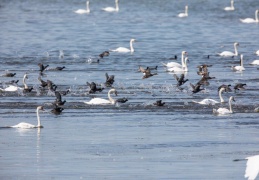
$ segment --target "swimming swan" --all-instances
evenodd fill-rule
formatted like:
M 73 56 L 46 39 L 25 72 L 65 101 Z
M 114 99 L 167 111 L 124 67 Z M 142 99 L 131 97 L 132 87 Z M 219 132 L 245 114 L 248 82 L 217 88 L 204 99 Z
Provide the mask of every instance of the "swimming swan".
M 254 155 L 256 156 L 252 156 L 245 158 L 247 160 L 245 173 L 244 177 L 247 178 L 249 179 L 247 180 L 255 180 L 259 172 L 259 155 Z
M 255 19 L 252 18 L 240 19 L 241 22 L 246 23 L 258 23 L 259 21 L 258 17 L 259 11 L 259 10 L 256 10 L 255 13 Z
M 188 61 L 188 57 L 185 57 L 184 61 L 184 65 L 181 67 L 175 67 L 169 68 L 166 70 L 170 72 L 174 72 L 181 73 L 188 72 L 187 61 Z
M 229 99 L 229 109 L 225 108 L 213 109 L 213 113 L 218 114 L 224 115 L 227 114 L 232 114 L 233 113 L 232 106 L 231 102 L 236 100 L 234 98 L 232 95 Z
M 241 54 L 240 57 L 240 66 L 232 66 L 231 69 L 235 71 L 241 71 L 245 70 L 244 66 L 243 65 L 243 54 Z
M 188 6 L 185 6 L 185 13 L 182 13 L 178 14 L 178 17 L 187 17 L 188 15 Z
M 24 88 L 18 87 L 19 86 L 9 85 L 8 87 L 4 88 L 5 89 L 0 88 L 0 91 L 9 92 L 15 92 L 19 90 L 29 89 L 25 81 L 28 77 L 27 78 L 27 74 L 25 74 L 23 78 L 23 80 Z
M 110 91 L 109 89 L 108 96 L 109 100 L 104 99 L 100 98 L 94 98 L 92 99 L 88 102 L 83 102 L 90 105 L 100 105 L 111 104 L 115 104 L 116 102 L 117 101 L 113 99 L 110 94 L 113 93 L 117 96 L 117 91 L 115 89 L 111 89 Z
M 38 106 L 36 111 L 38 123 L 38 125 L 33 125 L 28 123 L 22 122 L 16 125 L 12 126 L 9 127 L 11 128 L 20 128 L 24 129 L 37 128 L 43 128 L 43 126 L 42 126 L 40 121 L 39 110 L 44 111 L 43 106 Z
M 162 62 L 163 65 L 168 68 L 177 67 L 182 68 L 180 67 L 185 67 L 184 58 L 185 55 L 187 55 L 187 52 L 186 51 L 182 51 L 181 59 L 181 63 L 183 64 L 181 64 L 174 62 L 170 62 L 166 64 Z
M 130 42 L 130 49 L 124 47 L 120 47 L 114 50 L 110 50 L 113 52 L 120 52 L 124 53 L 131 52 L 131 53 L 134 52 L 133 43 L 134 41 L 135 43 L 135 39 L 131 39 Z
M 118 2 L 120 0 L 115 0 L 115 8 L 113 7 L 109 7 L 103 8 L 101 9 L 107 12 L 118 12 L 119 11 L 119 7 Z
M 259 65 L 259 60 L 255 60 L 250 63 L 252 65 Z
M 86 9 L 79 9 L 75 11 L 74 12 L 78 14 L 85 14 L 90 13 L 89 2 L 90 1 L 86 1 Z
M 215 105 L 216 103 L 225 102 L 222 96 L 222 92 L 225 91 L 225 88 L 221 88 L 219 92 L 219 94 L 220 102 L 217 101 L 212 99 L 204 99 L 201 101 L 200 102 L 194 101 L 192 102 L 204 105 Z
M 229 7 L 225 7 L 224 10 L 227 11 L 231 11 L 235 10 L 234 5 L 234 0 L 231 0 L 231 6 Z
M 218 55 L 226 57 L 229 57 L 238 56 L 237 46 L 239 46 L 239 43 L 235 42 L 234 45 L 234 47 L 235 53 L 228 51 L 223 51 L 223 52 L 218 54 Z

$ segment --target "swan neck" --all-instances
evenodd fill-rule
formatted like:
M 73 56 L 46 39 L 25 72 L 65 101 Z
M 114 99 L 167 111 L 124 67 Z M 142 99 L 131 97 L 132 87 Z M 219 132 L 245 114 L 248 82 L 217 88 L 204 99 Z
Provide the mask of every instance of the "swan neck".
M 183 52 L 181 58 L 182 67 L 185 67 L 184 56 Z
M 188 15 L 188 7 L 186 7 L 185 10 L 185 14 Z
M 258 22 L 259 22 L 258 15 L 259 14 L 257 10 L 255 13 L 255 21 Z
M 115 7 L 116 11 L 119 11 L 119 8 L 118 1 L 115 1 Z
M 222 93 L 224 89 L 222 87 L 219 92 L 220 101 L 223 102 L 224 102 L 224 100 L 222 96 Z
M 26 76 L 24 76 L 23 80 L 24 88 L 27 89 L 28 89 L 28 87 L 26 83 Z
M 130 51 L 133 52 L 134 52 L 133 43 L 133 41 L 130 41 Z
M 240 62 L 240 66 L 243 67 L 243 57 L 241 57 Z
M 38 108 L 36 112 L 37 114 L 38 126 L 39 128 L 41 126 L 39 113 L 39 109 Z
M 231 97 L 229 100 L 229 107 L 231 114 L 233 112 L 232 109 Z
M 237 46 L 235 43 L 234 48 L 236 57 L 238 55 Z
M 89 3 L 87 3 L 86 6 L 86 10 L 89 11 Z
M 111 89 L 108 93 L 108 97 L 110 102 L 113 103 L 116 101 L 111 97 L 111 92 L 115 91 Z
M 189 59 L 185 58 L 184 63 L 184 70 L 187 71 L 188 71 L 187 62 L 187 60 Z

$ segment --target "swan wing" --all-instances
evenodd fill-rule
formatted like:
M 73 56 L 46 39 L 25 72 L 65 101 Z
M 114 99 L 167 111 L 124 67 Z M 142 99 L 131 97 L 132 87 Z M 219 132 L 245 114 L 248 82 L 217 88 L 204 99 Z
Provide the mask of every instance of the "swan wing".
M 177 17 L 187 17 L 187 14 L 185 13 L 181 13 L 177 15 L 179 16 Z
M 255 19 L 251 18 L 248 18 L 244 19 L 240 19 L 241 22 L 246 23 L 252 23 L 256 22 Z
M 231 56 L 235 56 L 236 55 L 232 52 L 228 51 L 223 51 L 223 52 L 218 54 L 218 55 L 223 56 L 227 56 L 227 57 Z
M 181 64 L 174 62 L 170 62 L 166 64 L 162 64 L 169 68 L 176 67 L 182 68 L 181 67 L 183 66 Z
M 88 102 L 85 102 L 86 104 L 95 105 L 107 104 L 111 104 L 112 103 L 108 100 L 100 98 L 94 98 Z
M 112 12 L 116 11 L 117 10 L 113 7 L 105 7 L 107 8 L 102 8 L 103 11 Z
M 259 65 L 259 60 L 254 60 L 254 61 L 249 64 L 253 65 Z
M 5 91 L 12 92 L 20 90 L 22 90 L 22 88 L 15 86 L 12 85 L 8 86 L 8 87 L 3 90 Z
M 229 109 L 225 108 L 220 108 L 216 111 L 220 114 L 230 114 L 231 113 Z
M 80 14 L 89 13 L 87 10 L 83 9 L 79 9 L 73 12 L 76 12 L 74 13 Z
M 22 122 L 16 125 L 12 126 L 9 127 L 16 128 L 28 129 L 38 127 L 36 126 L 28 123 Z
M 245 176 L 243 177 L 250 179 L 248 180 L 253 180 L 257 177 L 259 170 L 259 155 L 254 156 L 249 157 L 245 158 L 247 159 L 246 169 L 245 172 Z
M 114 50 L 110 50 L 112 51 L 115 52 L 130 52 L 130 49 L 124 47 L 120 47 Z

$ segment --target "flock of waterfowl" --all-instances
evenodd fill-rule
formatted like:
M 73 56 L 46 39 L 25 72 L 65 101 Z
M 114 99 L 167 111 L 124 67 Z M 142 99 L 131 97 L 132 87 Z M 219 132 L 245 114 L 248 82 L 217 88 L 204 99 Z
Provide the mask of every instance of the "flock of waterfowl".
M 96 97 L 88 101 L 83 102 L 88 105 L 113 105 L 117 103 L 127 103 L 129 100 L 125 97 L 117 99 L 112 97 L 113 93 L 117 97 L 118 92 L 114 86 L 115 78 L 114 74 L 109 76 L 107 72 L 105 75 L 106 79 L 103 85 L 95 82 L 85 82 L 89 89 L 88 93 L 91 94 L 99 93 L 108 88 L 108 99 L 98 98 Z M 43 80 L 47 69 L 48 70 L 62 71 L 66 66 L 60 66 L 53 68 L 49 68 L 49 65 L 45 65 L 41 62 L 38 64 L 39 68 L 39 75 L 38 79 L 41 91 L 49 91 L 53 93 L 56 98 L 53 103 L 52 113 L 58 115 L 62 113 L 66 100 L 62 100 L 62 96 L 70 93 L 70 89 L 63 91 L 57 91 L 58 86 L 50 80 Z M 189 59 L 187 51 L 182 51 L 181 56 L 181 63 L 174 62 L 177 60 L 177 56 L 173 57 L 171 62 L 163 62 L 161 66 L 165 68 L 165 72 L 173 73 L 175 80 L 175 85 L 179 90 L 183 90 L 182 86 L 190 80 L 186 78 L 185 73 L 189 71 L 188 64 L 193 62 Z M 204 90 L 204 86 L 208 85 L 210 80 L 214 79 L 216 78 L 210 76 L 209 68 L 213 65 L 206 64 L 197 65 L 198 70 L 196 73 L 202 77 L 196 84 L 190 83 L 189 84 L 192 89 L 192 93 L 196 94 Z M 10 80 L 12 81 L 2 83 L 3 87 L 0 89 L 1 93 L 16 92 L 21 91 L 24 93 L 29 93 L 33 92 L 34 88 L 27 85 L 26 80 L 30 74 L 25 73 L 23 77 L 23 87 L 17 86 L 18 80 Z M 236 66 L 232 66 L 229 70 L 236 71 L 245 71 L 244 62 L 244 55 L 238 53 L 239 42 L 234 42 L 234 52 L 228 51 L 224 51 L 215 55 L 227 58 L 232 58 L 240 55 L 240 65 Z M 192 102 L 203 105 L 212 105 L 225 103 L 223 93 L 231 92 L 231 85 L 221 84 L 218 89 L 219 100 L 213 99 L 205 99 L 198 101 L 193 100 Z M 101 53 L 98 57 L 96 63 L 99 63 L 101 59 L 110 55 L 110 53 L 134 53 L 133 43 L 137 40 L 131 38 L 129 48 L 121 47 L 114 49 L 110 49 Z M 44 111 L 43 106 L 38 106 L 36 111 L 37 115 L 38 124 L 34 125 L 27 123 L 23 123 L 23 122 L 13 126 L 7 126 L 10 128 L 42 128 L 39 115 L 39 111 Z M 235 101 L 235 97 L 231 96 L 228 101 L 229 105 L 229 108 L 224 107 L 218 108 L 211 108 L 211 112 L 215 114 L 220 114 L 224 115 L 233 113 L 232 102 Z M 153 67 L 147 67 L 139 66 L 137 70 L 143 74 L 142 79 L 148 79 L 159 74 L 151 71 L 156 71 L 159 66 Z M 240 19 L 241 23 L 259 23 L 258 16 L 259 10 L 255 10 L 255 19 L 252 18 Z M 102 8 L 103 11 L 112 12 L 119 12 L 119 1 L 115 0 L 115 7 L 110 7 Z M 86 9 L 79 9 L 73 12 L 79 14 L 89 14 L 90 10 L 89 1 L 86 1 Z M 234 91 L 235 93 L 240 90 L 245 90 L 246 83 L 236 83 L 234 86 Z M 248 169 L 255 165 L 258 161 L 258 156 L 256 156 L 256 162 L 251 165 L 252 157 L 248 157 L 247 167 Z M 180 18 L 188 17 L 188 6 L 185 6 L 185 12 L 177 15 Z M 153 103 L 154 106 L 163 106 L 167 104 L 160 99 Z M 250 179 L 255 179 L 257 174 L 253 173 L 247 171 L 246 177 Z M 234 5 L 234 0 L 231 0 L 231 7 L 225 7 L 224 10 L 229 11 L 235 10 Z M 9 72 L 1 76 L 5 77 L 15 77 L 16 73 L 11 73 Z M 259 60 L 255 60 L 249 63 L 251 65 L 259 65 Z M 64 52 L 60 51 L 59 58 L 64 58 Z M 259 57 L 259 49 L 254 53 Z M 256 172 L 259 171 L 257 167 Z M 90 63 L 93 63 L 92 59 Z

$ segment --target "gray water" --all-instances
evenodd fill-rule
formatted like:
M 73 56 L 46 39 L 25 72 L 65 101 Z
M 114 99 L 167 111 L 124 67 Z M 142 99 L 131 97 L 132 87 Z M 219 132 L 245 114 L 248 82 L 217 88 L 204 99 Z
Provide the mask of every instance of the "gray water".
M 38 1 L 30 0 L 19 1 L 13 0 L 1 0 L 0 5 L 0 49 L 1 75 L 8 71 L 17 73 L 14 78 L 0 77 L 1 82 L 18 80 L 21 87 L 24 73 L 28 73 L 27 85 L 35 87 L 33 92 L 24 94 L 23 92 L 2 92 L 0 104 L 0 127 L 15 125 L 21 122 L 37 124 L 35 110 L 37 106 L 44 105 L 45 111 L 40 113 L 43 129 L 26 129 L 0 128 L 0 179 L 244 179 L 245 161 L 236 162 L 232 161 L 259 153 L 259 130 L 258 114 L 253 111 L 259 106 L 258 91 L 259 80 L 257 67 L 248 64 L 258 58 L 254 53 L 259 47 L 259 24 L 244 24 L 239 21 L 240 18 L 254 17 L 255 10 L 259 8 L 258 0 L 235 1 L 235 11 L 231 12 L 224 11 L 223 7 L 230 6 L 229 0 L 183 0 L 179 1 L 161 0 L 120 0 L 120 9 L 118 13 L 106 13 L 101 8 L 114 5 L 114 0 L 96 0 L 90 2 L 91 13 L 80 15 L 73 12 L 80 8 L 85 8 L 85 1 L 55 0 Z M 234 113 L 227 116 L 216 116 L 211 113 L 213 108 L 228 107 L 228 103 L 212 106 L 205 106 L 192 103 L 193 100 L 201 100 L 205 98 L 212 98 L 218 100 L 217 89 L 221 84 L 229 84 L 233 86 L 238 82 L 247 84 L 246 90 L 235 93 L 231 92 L 222 94 L 226 101 L 231 96 L 235 96 L 236 100 L 233 105 Z M 71 93 L 62 97 L 67 101 L 61 116 L 50 113 L 55 97 L 53 93 L 39 90 L 38 76 L 39 62 L 54 68 L 58 66 L 65 66 L 64 71 L 45 71 L 44 80 L 51 79 L 58 87 L 57 91 L 70 89 Z M 105 83 L 105 72 L 116 77 L 113 86 L 118 92 L 117 98 L 126 97 L 129 101 L 123 104 L 100 106 L 85 105 L 83 102 L 95 97 L 107 98 L 108 88 L 95 94 L 88 94 L 87 82 Z M 171 73 L 166 72 L 161 63 L 171 62 L 170 58 L 177 54 L 180 63 L 180 55 L 183 50 L 188 52 L 189 62 L 189 71 L 186 76 L 189 80 L 183 87 L 182 91 L 176 88 L 176 81 Z M 210 75 L 215 77 L 203 91 L 193 95 L 189 83 L 195 84 L 199 79 L 196 66 L 204 63 L 211 64 Z M 239 57 L 231 58 L 223 58 L 214 55 L 225 50 L 233 51 L 233 42 L 239 42 L 238 52 L 244 55 L 245 71 L 241 73 L 233 72 L 230 67 L 239 63 Z M 114 52 L 108 57 L 101 59 L 99 64 L 88 63 L 89 59 L 96 59 L 101 52 L 119 47 L 129 47 L 130 38 L 135 38 L 135 52 L 123 54 Z M 157 76 L 142 80 L 142 74 L 137 71 L 139 66 L 158 66 Z M 187 3 L 189 7 L 189 17 L 178 19 L 177 14 L 183 12 Z M 157 107 L 152 104 L 160 98 L 166 103 L 164 107 Z M 60 49 L 64 51 L 64 58 L 59 58 Z

